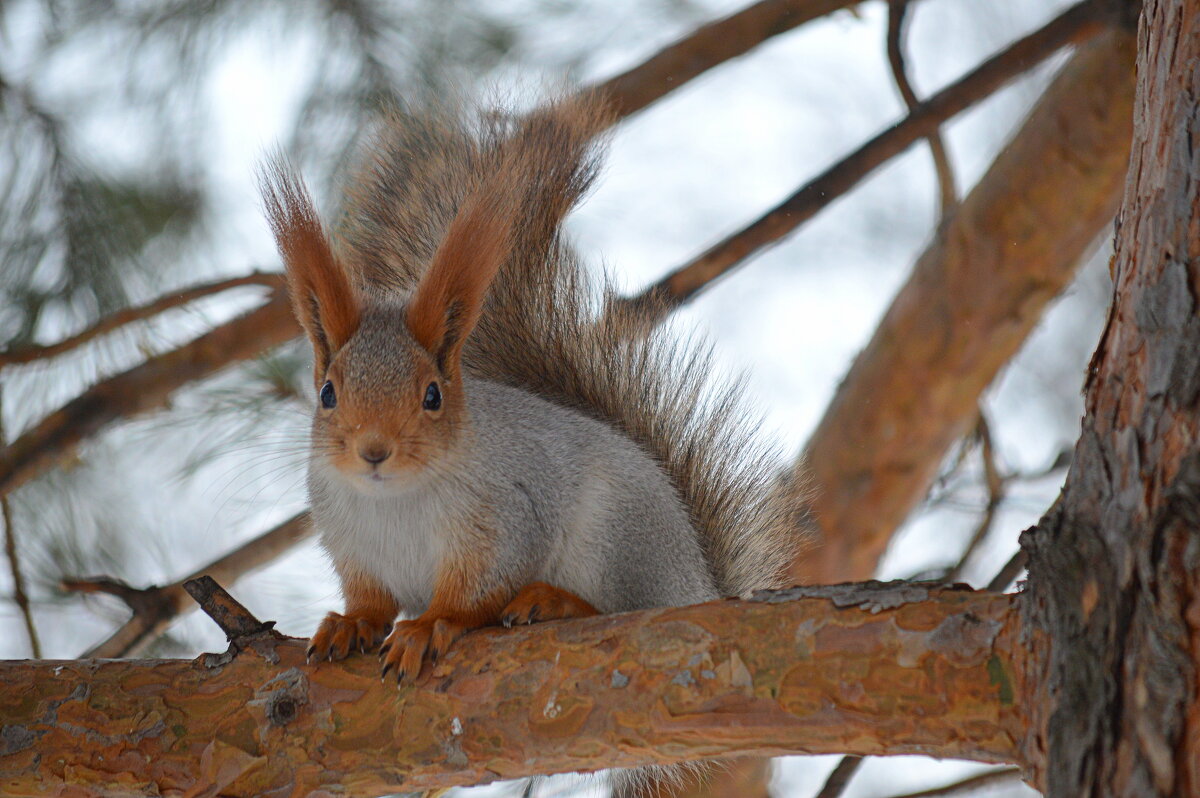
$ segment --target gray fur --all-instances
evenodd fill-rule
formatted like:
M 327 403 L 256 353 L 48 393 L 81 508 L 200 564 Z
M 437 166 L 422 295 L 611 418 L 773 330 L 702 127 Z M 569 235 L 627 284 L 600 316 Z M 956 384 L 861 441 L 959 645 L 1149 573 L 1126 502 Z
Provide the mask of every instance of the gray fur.
M 471 378 L 464 385 L 474 429 L 437 465 L 401 483 L 374 490 L 365 479 L 346 476 L 317 456 L 311 462 L 309 481 L 314 516 L 325 546 L 335 558 L 351 560 L 389 589 L 411 616 L 423 612 L 429 603 L 437 563 L 444 551 L 476 545 L 462 520 L 483 504 L 502 548 L 490 558 L 491 568 L 481 590 L 507 584 L 514 592 L 528 582 L 545 581 L 575 593 L 604 612 L 700 602 L 717 597 L 695 530 L 663 471 L 627 438 L 593 419 L 507 386 Z
M 474 377 L 513 387 L 584 415 L 627 438 L 663 472 L 696 531 L 709 573 L 721 595 L 744 595 L 756 589 L 784 586 L 788 567 L 800 548 L 806 491 L 801 472 L 783 470 L 775 451 L 756 440 L 758 420 L 736 383 L 721 386 L 706 347 L 685 348 L 661 331 L 644 334 L 644 320 L 597 313 L 612 294 L 606 285 L 594 286 L 571 248 L 562 239 L 558 220 L 579 200 L 594 179 L 598 162 L 592 144 L 604 116 L 599 102 L 574 102 L 552 105 L 524 119 L 512 120 L 450 104 L 396 109 L 383 124 L 363 167 L 352 177 L 337 240 L 339 254 L 364 289 L 379 297 L 404 298 L 420 279 L 463 197 L 483 180 L 501 148 L 517 140 L 529 154 L 524 171 L 529 188 L 511 256 L 493 284 L 483 314 L 464 351 L 464 366 Z M 616 537 L 653 520 L 634 514 L 606 533 Z M 606 464 L 605 469 L 642 469 L 640 456 L 636 465 Z M 674 603 L 687 603 L 685 590 Z

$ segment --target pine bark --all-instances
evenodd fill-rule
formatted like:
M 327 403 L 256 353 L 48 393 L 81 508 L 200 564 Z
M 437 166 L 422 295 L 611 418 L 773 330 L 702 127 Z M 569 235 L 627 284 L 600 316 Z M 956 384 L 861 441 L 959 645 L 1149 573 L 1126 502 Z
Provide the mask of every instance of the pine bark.
M 1015 761 L 1025 725 L 1023 651 L 1014 596 L 895 583 L 787 591 L 756 601 L 730 601 L 549 624 L 518 631 L 486 630 L 465 637 L 416 689 L 380 683 L 375 656 L 355 656 L 345 664 L 304 664 L 304 643 L 268 631 L 235 640 L 234 654 L 183 660 L 19 661 L 0 663 L 0 792 L 14 796 L 70 793 L 75 796 L 180 792 L 231 796 L 346 791 L 359 795 L 473 784 L 540 773 L 658 764 L 725 756 L 850 752 L 869 754 L 925 753 L 994 762 Z
M 1200 660 L 1200 283 L 1200 8 L 1189 0 L 1148 0 L 1140 29 L 1133 155 L 1117 229 L 1113 267 L 1114 303 L 1089 372 L 1083 428 L 1063 494 L 1056 508 L 1022 540 L 1032 559 L 1025 612 L 1030 628 L 1042 632 L 1031 651 L 1041 691 L 1030 706 L 1037 712 L 1024 756 L 1049 796 L 1200 796 L 1200 710 L 1197 677 Z

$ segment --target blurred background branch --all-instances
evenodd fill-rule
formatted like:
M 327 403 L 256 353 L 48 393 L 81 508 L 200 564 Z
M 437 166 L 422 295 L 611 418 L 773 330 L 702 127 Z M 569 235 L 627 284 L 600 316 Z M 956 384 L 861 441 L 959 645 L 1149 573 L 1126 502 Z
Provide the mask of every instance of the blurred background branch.
M 894 82 L 910 112 L 920 104 L 907 72 L 903 38 L 910 0 L 889 0 L 886 40 L 887 56 Z M 957 194 L 953 169 L 940 131 L 935 130 L 926 137 L 937 176 L 940 196 L 939 211 L 943 220 L 952 212 L 957 202 Z

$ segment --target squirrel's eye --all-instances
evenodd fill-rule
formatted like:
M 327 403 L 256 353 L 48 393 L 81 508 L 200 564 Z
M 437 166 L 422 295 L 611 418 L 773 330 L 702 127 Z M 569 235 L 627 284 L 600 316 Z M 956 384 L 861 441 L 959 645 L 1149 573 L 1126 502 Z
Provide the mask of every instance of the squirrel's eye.
M 331 409 L 336 407 L 337 401 L 335 391 L 331 382 L 327 381 L 322 387 L 319 396 L 322 406 L 327 409 Z
M 441 405 L 441 396 L 440 391 L 436 382 L 429 384 L 425 392 L 423 403 L 423 408 L 427 410 L 434 411 L 438 410 Z

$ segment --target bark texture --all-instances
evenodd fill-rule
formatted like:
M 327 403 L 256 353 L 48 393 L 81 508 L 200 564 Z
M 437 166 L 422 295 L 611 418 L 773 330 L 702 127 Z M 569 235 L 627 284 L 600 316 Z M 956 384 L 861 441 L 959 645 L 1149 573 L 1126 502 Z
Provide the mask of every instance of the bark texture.
M 796 563 L 794 576 L 803 583 L 869 578 L 894 531 L 926 492 L 949 446 L 975 423 L 980 394 L 1021 346 L 1048 304 L 1071 280 L 1081 256 L 1114 216 L 1128 160 L 1132 116 L 1134 44 L 1132 35 L 1112 30 L 1081 48 L 1063 68 L 1015 137 L 924 252 L 868 344 L 855 361 L 807 446 L 806 461 L 814 480 L 817 545 Z
M 1133 155 L 1118 223 L 1113 271 L 1115 294 L 1107 325 L 1089 371 L 1085 419 L 1064 493 L 1057 507 L 1022 541 L 1031 554 L 1029 590 L 1025 607 L 1031 627 L 1045 632 L 1032 654 L 1046 668 L 1037 678 L 1043 693 L 1031 706 L 1040 711 L 1025 753 L 1049 796 L 1200 796 L 1200 706 L 1197 702 L 1197 666 L 1200 658 L 1200 284 L 1200 7 L 1189 0 L 1148 0 L 1140 29 Z
M 852 751 L 867 754 L 923 753 L 998 762 L 1015 760 L 1025 721 L 1020 715 L 1025 686 L 1014 597 L 894 582 L 787 591 L 756 601 L 731 601 L 550 624 L 519 631 L 489 630 L 464 637 L 417 689 L 379 683 L 376 657 L 354 657 L 345 665 L 305 665 L 303 643 L 267 631 L 234 640 L 236 653 L 181 660 L 95 660 L 0 663 L 0 789 L 5 795 L 186 793 L 229 795 L 372 794 L 477 783 L 538 773 L 629 766 L 725 756 Z

